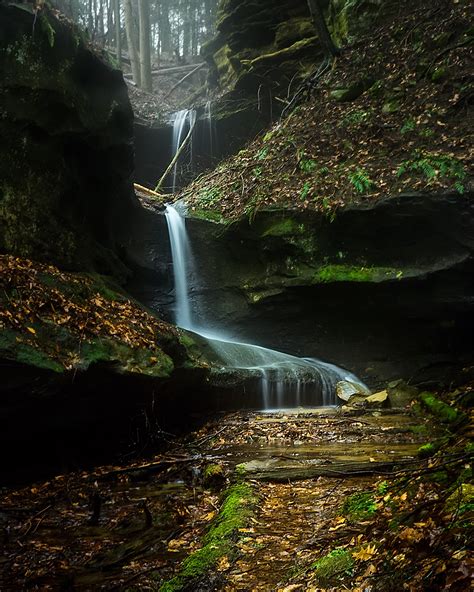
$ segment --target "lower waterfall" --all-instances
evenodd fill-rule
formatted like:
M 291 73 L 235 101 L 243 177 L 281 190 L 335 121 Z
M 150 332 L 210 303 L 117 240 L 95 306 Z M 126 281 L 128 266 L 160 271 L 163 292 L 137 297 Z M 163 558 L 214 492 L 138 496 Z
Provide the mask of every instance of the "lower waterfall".
M 192 274 L 194 264 L 191 247 L 184 219 L 172 205 L 167 205 L 165 215 L 168 229 L 171 251 L 175 291 L 175 322 L 180 327 L 195 333 L 205 338 L 224 367 L 248 372 L 256 377 L 261 399 L 261 405 L 264 410 L 301 407 L 331 406 L 336 404 L 336 384 L 341 381 L 349 381 L 358 385 L 364 390 L 369 390 L 355 375 L 334 365 L 312 358 L 301 358 L 252 344 L 239 342 L 227 337 L 223 332 L 216 333 L 199 324 L 194 320 L 189 297 L 189 279 Z

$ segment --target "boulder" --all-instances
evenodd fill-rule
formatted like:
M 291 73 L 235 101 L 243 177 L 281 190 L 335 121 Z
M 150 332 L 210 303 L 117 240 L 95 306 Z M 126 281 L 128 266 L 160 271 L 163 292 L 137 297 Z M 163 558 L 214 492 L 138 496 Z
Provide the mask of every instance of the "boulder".
M 391 407 L 399 408 L 403 408 L 407 406 L 415 399 L 419 392 L 419 391 L 416 387 L 408 385 L 404 380 L 399 379 L 399 380 L 392 381 L 388 384 L 387 389 L 389 399 Z
M 356 396 L 360 396 L 365 398 L 371 393 L 365 389 L 360 385 L 350 381 L 339 381 L 336 386 L 336 391 L 337 397 L 343 401 L 349 401 L 352 397 Z

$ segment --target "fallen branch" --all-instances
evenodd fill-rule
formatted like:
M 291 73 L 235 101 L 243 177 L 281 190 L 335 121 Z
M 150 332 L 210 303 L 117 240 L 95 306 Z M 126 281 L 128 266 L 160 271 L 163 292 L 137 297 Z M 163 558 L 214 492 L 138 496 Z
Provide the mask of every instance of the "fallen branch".
M 154 191 L 159 194 L 160 189 L 166 178 L 169 174 L 178 161 L 180 156 L 190 139 L 196 125 L 197 119 L 195 119 L 193 123 L 190 127 L 189 131 L 187 135 L 182 143 L 156 186 Z
M 180 66 L 165 68 L 161 68 L 157 70 L 154 70 L 151 72 L 152 76 L 158 76 L 167 74 L 171 74 L 183 72 L 187 71 L 191 69 L 198 69 L 197 66 L 201 68 L 207 65 L 206 62 L 204 62 L 197 65 L 196 64 L 192 64 Z M 124 74 L 124 78 L 131 78 L 133 74 L 126 73 L 128 74 Z
M 165 196 L 162 194 L 160 194 L 153 190 L 136 183 L 134 183 L 134 189 L 138 192 L 152 198 L 160 201 L 163 202 L 165 201 Z
M 177 88 L 196 72 L 206 65 L 205 61 L 204 63 L 198 64 L 193 70 L 188 73 L 182 78 L 170 89 L 166 95 L 165 95 L 163 100 L 166 100 L 174 91 Z

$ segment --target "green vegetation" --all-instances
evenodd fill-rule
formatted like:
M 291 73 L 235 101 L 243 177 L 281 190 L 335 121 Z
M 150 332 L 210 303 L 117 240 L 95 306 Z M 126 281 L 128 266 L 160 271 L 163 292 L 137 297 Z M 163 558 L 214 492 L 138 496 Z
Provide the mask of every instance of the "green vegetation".
M 373 492 L 359 492 L 361 493 L 356 493 L 346 499 L 342 508 L 342 514 L 355 521 L 362 520 L 370 517 L 376 512 L 377 506 Z
M 429 183 L 441 178 L 447 179 L 454 183 L 454 186 L 459 193 L 464 193 L 464 186 L 462 183 L 466 176 L 466 172 L 461 161 L 450 155 L 440 155 L 427 152 L 417 152 L 412 159 L 403 161 L 398 168 L 396 176 L 401 177 L 410 173 L 415 173 L 422 174 Z
M 354 562 L 351 554 L 348 550 L 340 548 L 336 548 L 313 564 L 312 568 L 315 572 L 317 581 L 322 585 L 327 585 L 334 584 L 338 577 L 341 577 L 350 574 L 354 564 Z
M 439 399 L 433 394 L 429 392 L 423 392 L 418 396 L 423 405 L 434 415 L 440 419 L 443 423 L 451 423 L 455 421 L 459 418 L 459 414 L 457 410 Z
M 221 196 L 221 191 L 219 187 L 212 187 L 208 189 L 205 188 L 200 191 L 198 197 L 197 201 L 201 206 L 206 207 L 210 207 L 214 206 L 218 204 Z
M 374 184 L 369 177 L 367 172 L 363 168 L 358 168 L 356 171 L 349 174 L 349 179 L 351 183 L 355 189 L 358 193 L 365 193 L 369 191 L 374 188 Z
M 316 163 L 313 159 L 309 158 L 308 159 L 304 153 L 299 160 L 299 167 L 302 171 L 306 173 L 310 173 L 314 171 L 316 167 Z
M 302 224 L 291 218 L 282 218 L 271 222 L 271 224 L 262 232 L 261 236 L 264 237 L 271 236 L 276 237 L 298 235 L 303 235 L 305 232 L 305 226 Z
M 334 264 L 321 267 L 313 277 L 314 283 L 339 282 L 377 282 L 396 279 L 401 279 L 403 276 L 403 272 L 397 269 L 380 267 L 361 267 L 339 264 Z
M 216 563 L 222 557 L 235 552 L 233 546 L 235 533 L 241 528 L 245 527 L 252 514 L 255 498 L 251 486 L 247 484 L 236 484 L 229 488 L 222 504 L 220 511 L 203 540 L 203 546 L 184 561 L 178 574 L 160 587 L 160 592 L 173 592 L 192 589 L 193 583 L 204 576 Z

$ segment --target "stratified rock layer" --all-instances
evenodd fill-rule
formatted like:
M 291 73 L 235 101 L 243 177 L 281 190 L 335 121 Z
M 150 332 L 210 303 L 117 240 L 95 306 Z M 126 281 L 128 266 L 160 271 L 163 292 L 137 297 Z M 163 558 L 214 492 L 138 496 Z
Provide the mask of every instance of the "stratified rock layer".
M 472 356 L 472 331 L 474 324 L 474 297 L 472 280 L 474 233 L 472 196 L 451 194 L 405 194 L 368 205 L 347 207 L 332 221 L 318 213 L 286 210 L 260 211 L 251 222 L 246 218 L 228 226 L 191 218 L 187 220 L 195 261 L 191 299 L 203 325 L 233 333 L 241 339 L 300 356 L 318 357 L 354 371 L 373 386 L 401 376 L 420 382 L 433 380 L 450 381 Z M 139 280 L 132 289 L 146 303 L 171 314 L 172 288 L 165 222 L 158 212 L 144 210 L 135 221 L 134 241 L 129 253 L 137 268 Z

